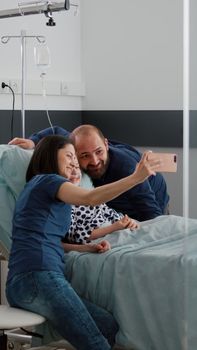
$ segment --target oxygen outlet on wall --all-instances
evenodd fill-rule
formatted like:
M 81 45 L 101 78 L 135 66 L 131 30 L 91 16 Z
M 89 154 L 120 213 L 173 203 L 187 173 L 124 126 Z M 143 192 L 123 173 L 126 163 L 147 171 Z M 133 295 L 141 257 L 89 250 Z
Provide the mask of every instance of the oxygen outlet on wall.
M 64 95 L 68 95 L 69 91 L 68 84 L 67 82 L 62 82 L 61 85 L 61 94 Z
M 15 94 L 20 94 L 21 92 L 21 81 L 19 80 L 10 80 L 9 83 L 10 86 L 13 90 Z

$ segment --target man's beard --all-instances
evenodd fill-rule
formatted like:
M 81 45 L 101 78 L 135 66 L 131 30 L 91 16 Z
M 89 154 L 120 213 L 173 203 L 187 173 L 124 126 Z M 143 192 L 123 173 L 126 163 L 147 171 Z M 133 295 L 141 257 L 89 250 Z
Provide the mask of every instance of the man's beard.
M 93 167 L 94 166 L 88 166 L 87 169 L 86 169 L 83 171 L 93 179 L 100 179 L 105 173 L 108 167 L 109 163 L 109 156 L 104 164 L 104 160 L 100 161 L 100 167 L 98 169 Z

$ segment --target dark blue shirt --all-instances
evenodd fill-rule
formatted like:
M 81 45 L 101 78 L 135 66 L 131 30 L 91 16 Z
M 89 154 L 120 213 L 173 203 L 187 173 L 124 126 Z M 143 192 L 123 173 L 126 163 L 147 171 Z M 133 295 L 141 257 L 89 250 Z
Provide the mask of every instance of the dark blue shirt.
M 141 184 L 139 184 L 116 198 L 106 203 L 112 208 L 140 221 L 148 220 L 163 214 L 170 197 L 167 193 L 167 189 L 165 181 L 163 177 L 159 172 L 156 176 L 152 176 Z M 100 179 L 92 180 L 95 187 L 116 181 L 134 172 L 137 164 L 141 158 L 141 154 L 134 148 L 132 146 L 121 144 L 112 141 L 109 145 L 109 157 L 110 159 L 108 168 L 104 175 Z
M 50 135 L 61 135 L 65 137 L 68 137 L 70 133 L 70 132 L 58 126 L 54 126 L 42 130 L 37 133 L 32 134 L 29 138 L 30 139 L 35 143 L 35 145 L 44 137 Z
M 23 272 L 33 271 L 48 270 L 63 272 L 64 268 L 64 252 L 61 241 L 70 227 L 71 215 L 71 206 L 57 199 L 56 194 L 61 184 L 68 180 L 56 174 L 48 174 L 44 175 L 38 175 L 34 177 L 25 185 L 24 189 L 17 200 L 13 220 L 12 244 L 9 262 L 9 279 L 16 274 Z

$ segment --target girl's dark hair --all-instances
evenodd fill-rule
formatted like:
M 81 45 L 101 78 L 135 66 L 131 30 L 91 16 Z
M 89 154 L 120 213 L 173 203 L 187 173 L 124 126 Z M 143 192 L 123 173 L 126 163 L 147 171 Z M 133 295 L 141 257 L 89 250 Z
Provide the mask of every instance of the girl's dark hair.
M 59 135 L 51 135 L 45 137 L 41 140 L 39 142 L 36 146 L 27 169 L 26 176 L 26 181 L 28 182 L 34 176 L 40 174 L 57 174 L 59 173 L 58 164 L 58 158 L 57 156 L 58 150 L 64 148 L 65 145 L 74 143 L 71 140 Z

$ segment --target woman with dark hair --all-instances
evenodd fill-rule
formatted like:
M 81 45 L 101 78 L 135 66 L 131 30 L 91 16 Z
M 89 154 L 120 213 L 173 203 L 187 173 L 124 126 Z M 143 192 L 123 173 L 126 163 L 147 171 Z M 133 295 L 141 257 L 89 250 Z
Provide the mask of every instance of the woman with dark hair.
M 118 329 L 117 325 L 113 317 L 108 312 L 89 302 L 79 298 L 64 276 L 64 252 L 62 240 L 70 225 L 71 217 L 71 204 L 78 205 L 90 205 L 94 206 L 108 201 L 126 191 L 130 188 L 142 182 L 149 176 L 154 174 L 160 162 L 156 161 L 150 164 L 147 159 L 148 151 L 144 154 L 135 171 L 132 175 L 113 183 L 89 190 L 75 186 L 70 181 L 76 161 L 75 149 L 71 141 L 61 136 L 48 136 L 41 140 L 36 147 L 29 165 L 26 176 L 27 182 L 16 203 L 15 211 L 13 219 L 12 244 L 9 262 L 9 270 L 6 289 L 7 299 L 11 306 L 19 307 L 43 315 L 64 339 L 69 341 L 76 349 L 85 350 L 106 350 L 111 348 L 115 341 L 115 335 Z M 96 244 L 82 246 L 89 251 L 102 253 L 111 248 L 106 240 Z

